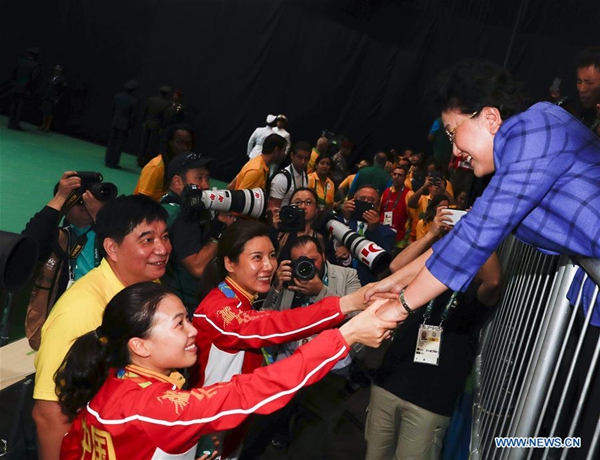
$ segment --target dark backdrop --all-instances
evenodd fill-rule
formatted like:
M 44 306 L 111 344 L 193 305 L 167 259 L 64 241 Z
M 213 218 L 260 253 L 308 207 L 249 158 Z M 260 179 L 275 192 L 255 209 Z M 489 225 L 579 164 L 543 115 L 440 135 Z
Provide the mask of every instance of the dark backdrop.
M 132 1 L 114 0 L 1 0 L 0 80 L 5 80 L 21 52 L 30 45 L 42 48 L 41 62 L 47 77 L 57 62 L 65 67 L 70 87 L 69 97 L 57 119 L 58 130 L 99 143 L 107 141 L 111 99 L 127 79 L 136 78 L 142 83 L 136 95 L 143 101 L 163 83 L 182 90 L 192 112 L 190 120 L 198 132 L 199 150 L 219 159 L 218 178 L 230 179 L 244 162 L 247 139 L 268 113 L 286 113 L 293 139 L 314 142 L 323 128 L 355 139 L 360 156 L 371 156 L 376 150 L 389 147 L 427 149 L 426 135 L 435 114 L 427 111 L 421 100 L 425 89 L 439 70 L 463 57 L 484 57 L 502 64 L 507 58 L 507 67 L 528 84 L 535 97 L 542 99 L 555 76 L 563 78 L 563 91 L 576 97 L 572 58 L 581 48 L 600 43 L 600 1 L 596 0 L 138 0 Z M 134 129 L 127 144 L 127 151 L 136 152 L 141 129 Z M 41 114 L 30 108 L 25 118 L 38 123 Z M 7 102 L 5 85 L 1 106 L 6 112 Z

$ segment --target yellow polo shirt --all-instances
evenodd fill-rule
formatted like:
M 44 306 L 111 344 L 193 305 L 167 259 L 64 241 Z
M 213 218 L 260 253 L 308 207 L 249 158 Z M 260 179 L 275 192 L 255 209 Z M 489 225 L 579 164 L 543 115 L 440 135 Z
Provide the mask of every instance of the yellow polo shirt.
M 117 278 L 107 261 L 103 259 L 99 267 L 92 270 L 75 283 L 60 297 L 50 313 L 42 328 L 41 337 L 41 345 L 34 361 L 36 372 L 34 394 L 34 399 L 50 401 L 59 401 L 55 391 L 54 375 L 62 363 L 67 353 L 76 339 L 100 326 L 106 305 L 113 297 L 125 287 Z
M 266 182 L 269 172 L 269 168 L 264 160 L 262 153 L 256 157 L 249 160 L 243 167 L 236 177 L 234 190 L 240 190 L 256 188 L 261 188 L 264 190 L 266 187 Z

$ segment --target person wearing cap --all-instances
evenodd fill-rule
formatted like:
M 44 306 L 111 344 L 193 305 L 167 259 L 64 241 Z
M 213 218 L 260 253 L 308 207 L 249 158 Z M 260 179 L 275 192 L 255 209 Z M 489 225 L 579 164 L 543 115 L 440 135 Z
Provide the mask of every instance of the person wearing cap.
M 138 114 L 138 98 L 132 93 L 140 86 L 136 80 L 129 80 L 124 85 L 125 91 L 116 94 L 112 102 L 112 110 L 111 129 L 108 143 L 105 155 L 105 166 L 114 169 L 120 169 L 119 163 L 124 143 L 125 143 L 131 128 L 135 125 Z
M 286 139 L 287 145 L 286 154 L 289 154 L 291 147 L 291 138 L 290 133 L 286 130 L 288 122 L 287 117 L 283 114 L 279 114 L 276 118 L 276 125 L 273 129 L 273 131 Z
M 54 109 L 60 101 L 65 91 L 66 83 L 64 76 L 64 70 L 60 65 L 56 65 L 53 74 L 48 81 L 43 95 L 41 107 L 40 107 L 43 114 L 43 120 L 42 124 L 38 129 L 48 133 L 54 117 Z
M 8 129 L 22 130 L 20 123 L 22 113 L 26 102 L 32 99 L 39 85 L 41 78 L 41 68 L 37 60 L 40 50 L 34 47 L 27 49 L 27 55 L 21 57 L 13 70 L 11 78 L 10 104 Z
M 261 152 L 264 140 L 271 134 L 275 133 L 275 128 L 277 125 L 277 118 L 275 115 L 269 114 L 266 119 L 267 126 L 257 128 L 252 134 L 248 142 L 247 153 L 248 156 L 251 160 L 261 154 Z
M 167 86 L 160 86 L 158 89 L 160 94 L 149 97 L 146 101 L 142 114 L 142 136 L 139 150 L 137 156 L 137 162 L 138 166 L 142 167 L 147 163 L 148 159 L 153 157 L 156 154 L 157 142 L 162 124 L 165 110 L 170 104 L 168 98 L 171 88 Z
M 169 214 L 167 224 L 173 250 L 162 282 L 172 290 L 183 302 L 191 317 L 199 302 L 197 297 L 200 280 L 208 263 L 217 253 L 218 238 L 225 227 L 236 219 L 229 213 L 220 212 L 213 218 L 210 212 L 188 212 L 188 207 L 182 214 L 181 209 L 194 193 L 198 194 L 210 188 L 210 168 L 216 164 L 213 158 L 203 157 L 200 153 L 185 152 L 176 156 L 169 164 L 167 176 L 169 183 L 169 189 L 160 202 Z M 191 191 L 187 185 L 193 185 L 197 188 Z
M 158 202 L 168 189 L 169 184 L 167 176 L 168 172 L 168 166 L 171 160 L 180 153 L 192 151 L 195 146 L 195 134 L 193 130 L 189 125 L 181 124 L 176 124 L 170 126 L 163 134 L 163 144 L 161 148 L 161 153 L 148 162 L 143 168 L 133 193 L 138 194 L 146 195 Z

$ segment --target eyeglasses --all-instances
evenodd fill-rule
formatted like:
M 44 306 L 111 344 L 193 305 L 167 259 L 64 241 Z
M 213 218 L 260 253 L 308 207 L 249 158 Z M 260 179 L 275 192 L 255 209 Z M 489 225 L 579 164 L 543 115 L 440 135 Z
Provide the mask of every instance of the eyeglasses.
M 461 125 L 477 116 L 478 112 L 477 110 L 470 115 L 468 119 L 464 120 L 460 123 L 451 131 L 445 130 L 447 136 L 451 144 L 454 144 L 454 137 L 457 130 Z
M 306 207 L 310 207 L 314 205 L 316 203 L 312 200 L 308 199 L 309 200 L 295 200 L 294 202 L 290 203 L 295 206 L 300 207 L 301 205 L 305 205 Z

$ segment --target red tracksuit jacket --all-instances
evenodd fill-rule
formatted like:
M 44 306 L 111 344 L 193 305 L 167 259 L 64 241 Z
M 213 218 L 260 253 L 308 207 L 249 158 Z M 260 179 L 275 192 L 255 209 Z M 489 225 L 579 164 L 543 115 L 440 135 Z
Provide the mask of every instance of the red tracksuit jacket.
M 270 413 L 284 406 L 300 387 L 314 383 L 327 374 L 335 364 L 348 353 L 348 347 L 338 329 L 325 332 L 304 346 L 288 359 L 260 369 L 253 373 L 233 377 L 231 381 L 189 391 L 179 390 L 182 378 L 177 383 L 173 379 L 136 366 L 128 366 L 125 370 L 113 371 L 96 396 L 78 414 L 71 429 L 62 441 L 61 460 L 167 460 L 171 458 L 179 460 L 193 459 L 198 438 L 203 434 L 229 429 L 238 425 L 251 413 Z
M 190 385 L 197 387 L 230 380 L 232 376 L 242 373 L 249 373 L 261 366 L 264 358 L 260 348 L 298 340 L 339 325 L 344 318 L 339 306 L 339 297 L 326 298 L 311 306 L 283 311 L 258 311 L 254 310 L 248 297 L 236 286 L 227 279 L 220 287 L 212 290 L 199 305 L 193 317 L 193 324 L 198 330 L 196 341 L 198 349 L 198 361 L 190 374 Z

